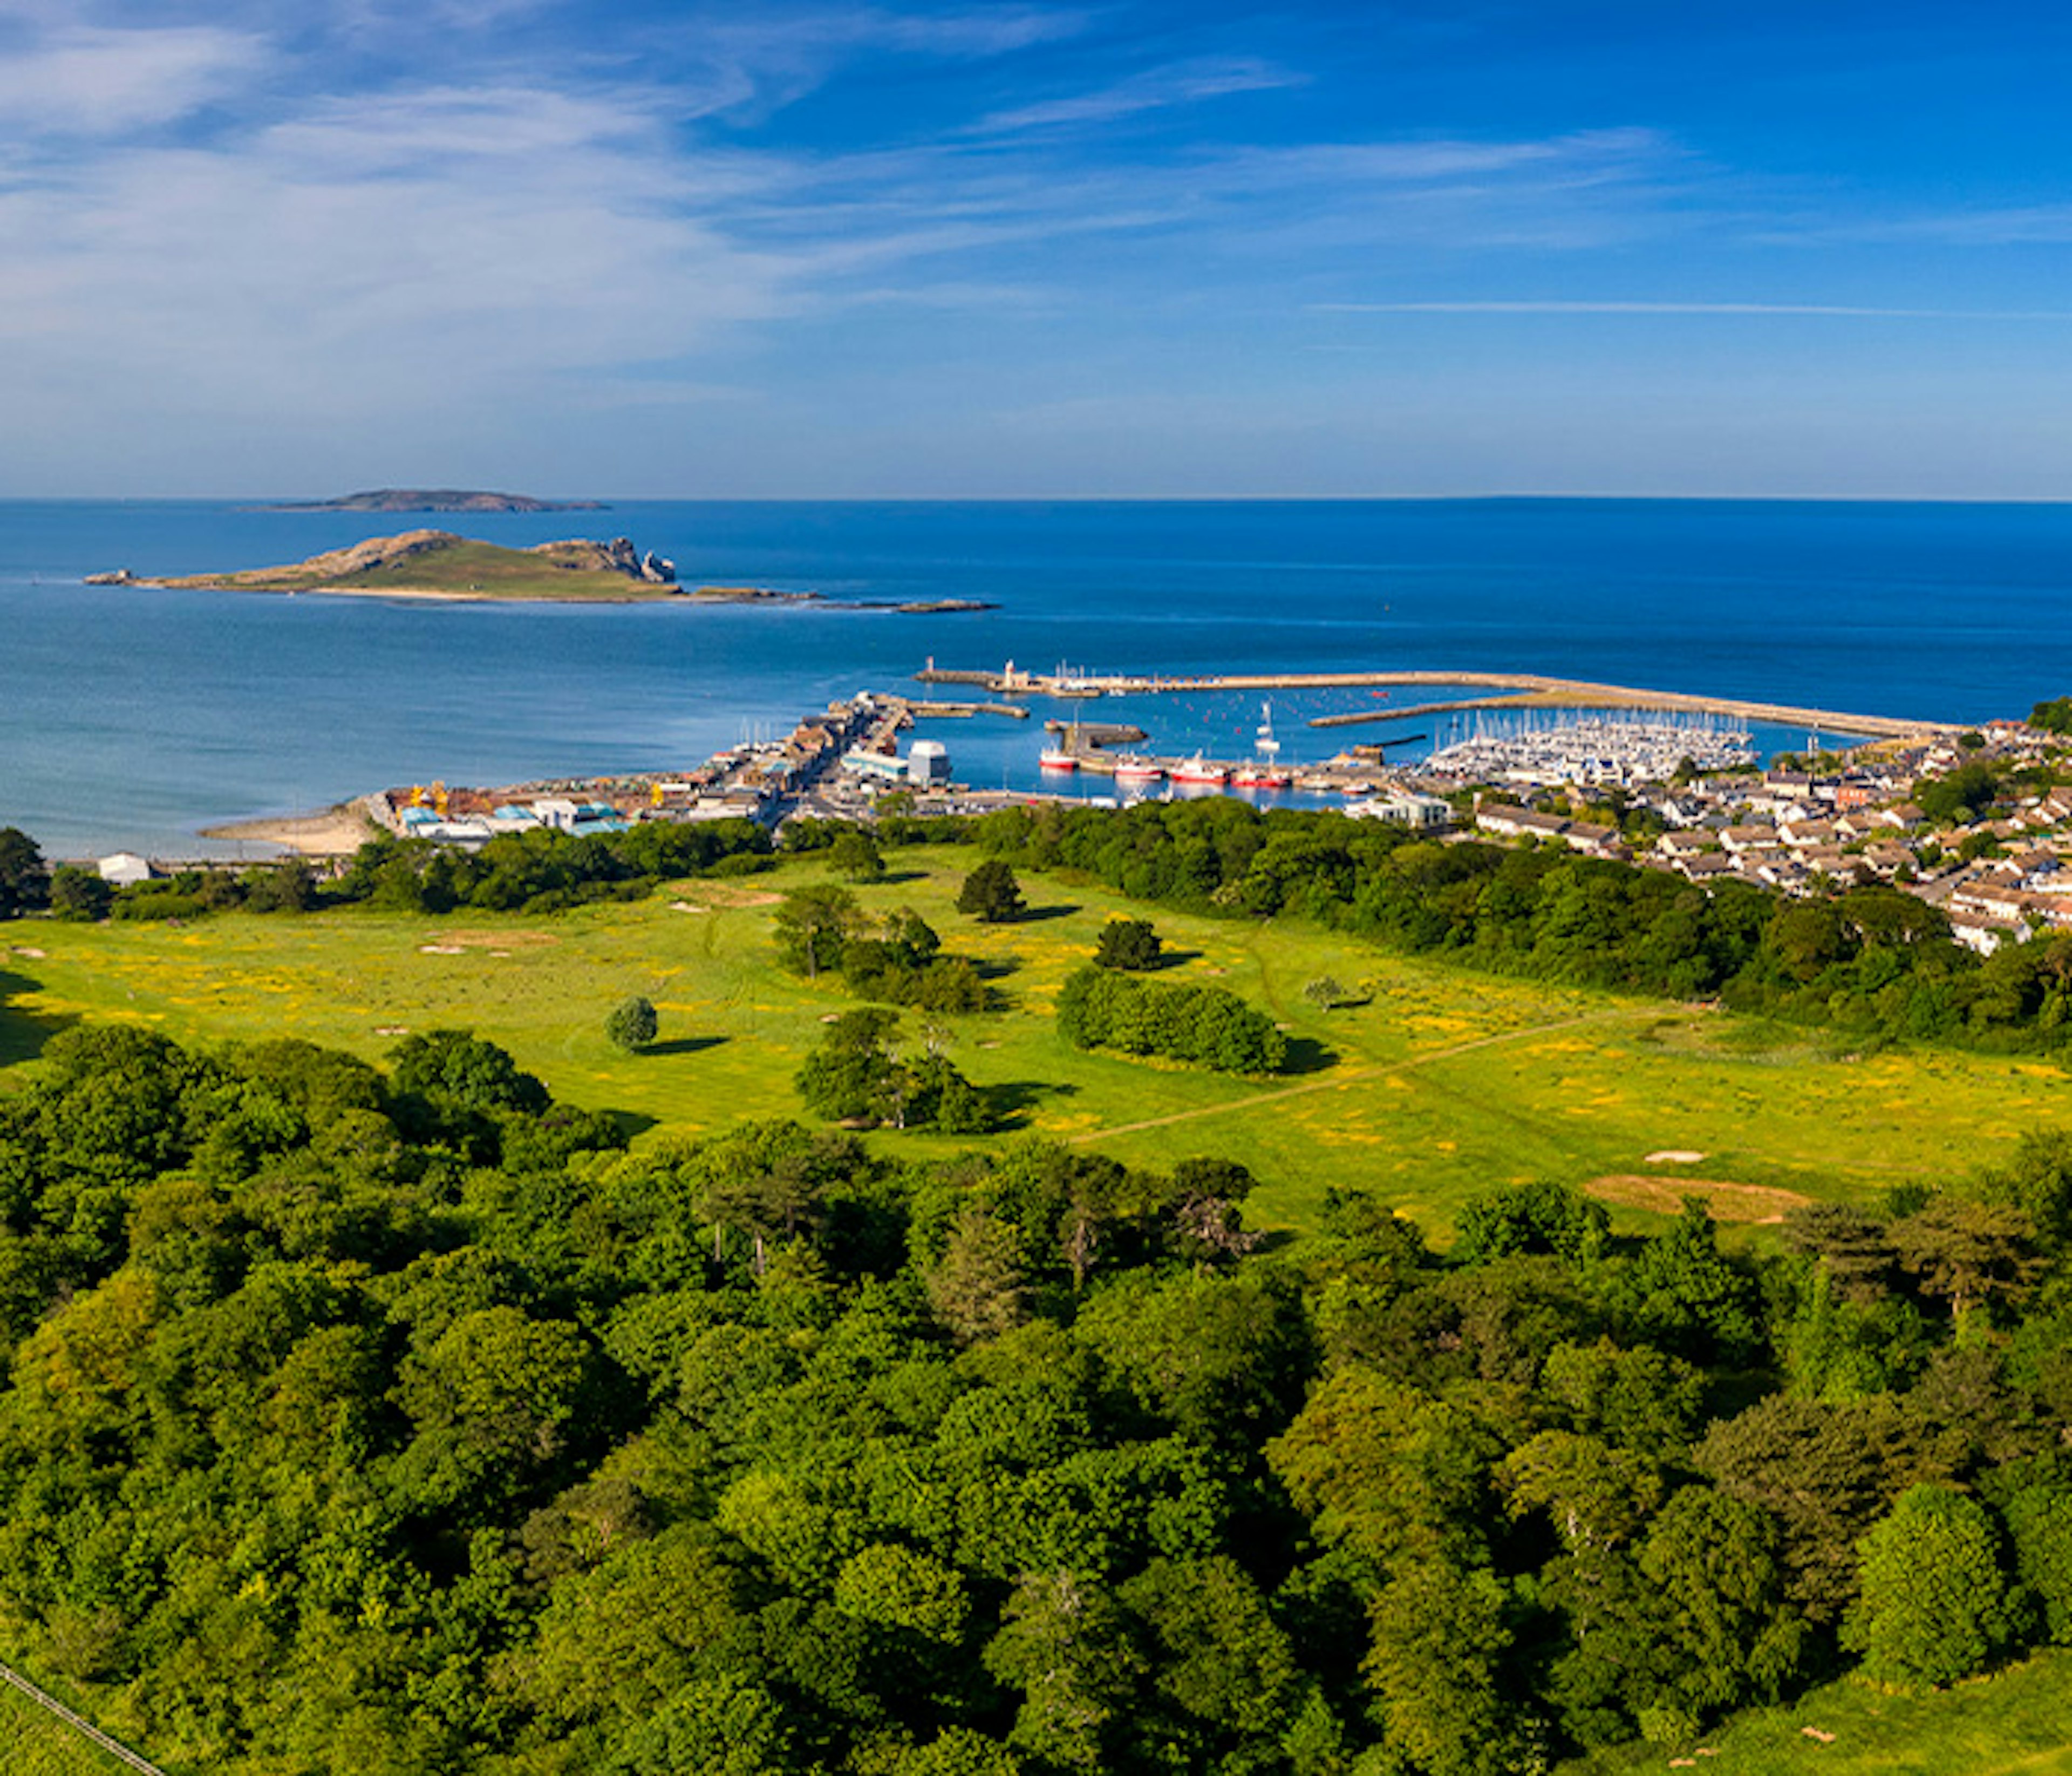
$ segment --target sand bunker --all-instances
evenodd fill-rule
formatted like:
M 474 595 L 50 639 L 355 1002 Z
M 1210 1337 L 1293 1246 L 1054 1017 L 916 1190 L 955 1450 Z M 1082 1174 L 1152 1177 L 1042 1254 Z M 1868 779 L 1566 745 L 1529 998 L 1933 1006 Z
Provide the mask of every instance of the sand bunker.
M 1582 1187 L 1585 1194 L 1614 1206 L 1638 1208 L 1672 1215 L 1679 1213 L 1684 1198 L 1695 1195 L 1703 1200 L 1714 1220 L 1766 1225 L 1781 1221 L 1788 1211 L 1807 1205 L 1812 1199 L 1793 1190 L 1724 1181 L 1676 1176 L 1665 1178 L 1634 1174 L 1611 1174 L 1589 1181 Z
M 1670 1164 L 1693 1164 L 1701 1162 L 1706 1156 L 1702 1152 L 1684 1149 L 1662 1149 L 1649 1153 L 1644 1157 L 1644 1163 L 1651 1165 Z

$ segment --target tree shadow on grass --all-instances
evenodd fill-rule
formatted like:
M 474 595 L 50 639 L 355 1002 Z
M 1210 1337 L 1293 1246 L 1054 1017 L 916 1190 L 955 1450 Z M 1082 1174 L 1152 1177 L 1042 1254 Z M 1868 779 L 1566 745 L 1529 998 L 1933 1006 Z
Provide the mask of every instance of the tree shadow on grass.
M 718 1034 L 674 1038 L 650 1042 L 639 1050 L 639 1054 L 648 1057 L 666 1057 L 693 1055 L 722 1045 L 729 1039 Z
M 1082 907 L 1078 905 L 1059 903 L 1026 909 L 1013 923 L 1026 924 L 1071 917 L 1082 911 Z
M 606 1112 L 621 1136 L 628 1142 L 658 1125 L 659 1119 L 642 1112 L 615 1109 Z
M 11 970 L 0 969 L 0 1067 L 37 1059 L 51 1037 L 79 1021 L 75 1016 L 35 1013 L 12 1005 L 16 997 L 37 990 L 41 983 Z
M 1283 1077 L 1315 1075 L 1338 1064 L 1339 1058 L 1334 1050 L 1309 1037 L 1291 1036 L 1288 1040 L 1286 1060 L 1281 1071 Z
M 981 1093 L 993 1116 L 995 1131 L 1001 1133 L 1016 1132 L 1028 1128 L 1036 1109 L 1046 1100 L 1077 1095 L 1081 1088 L 1074 1084 L 1044 1081 L 1006 1081 L 983 1087 Z

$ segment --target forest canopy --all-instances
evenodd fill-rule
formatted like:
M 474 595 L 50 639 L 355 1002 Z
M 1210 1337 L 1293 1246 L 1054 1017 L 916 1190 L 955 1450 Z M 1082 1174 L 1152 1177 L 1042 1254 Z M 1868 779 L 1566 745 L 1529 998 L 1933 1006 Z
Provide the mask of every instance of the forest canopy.
M 1868 1207 L 1796 1211 L 1774 1257 L 1728 1249 L 1697 1202 L 1648 1238 L 1615 1235 L 1601 1207 L 1552 1184 L 1494 1187 L 1468 1206 L 1449 1250 L 1371 1198 L 1337 1195 L 1319 1232 L 1264 1241 L 1244 1223 L 1249 1174 L 1207 1153 L 1154 1173 L 1024 1140 L 914 1162 L 781 1121 L 630 1150 L 613 1119 L 557 1104 L 495 1045 L 458 1030 L 412 1038 L 384 1068 L 290 1041 L 199 1051 L 134 1027 L 80 1027 L 53 1038 L 34 1077 L 0 1102 L 0 1321 L 11 1355 L 0 1422 L 0 1640 L 174 1769 L 371 1776 L 705 1771 L 905 1776 L 1166 1771 L 1475 1776 L 1635 1736 L 1681 1745 L 1726 1712 L 1853 1666 L 1902 1686 L 1946 1682 L 2044 1641 L 2072 1642 L 2071 1139 L 2037 1133 L 2001 1173 Z

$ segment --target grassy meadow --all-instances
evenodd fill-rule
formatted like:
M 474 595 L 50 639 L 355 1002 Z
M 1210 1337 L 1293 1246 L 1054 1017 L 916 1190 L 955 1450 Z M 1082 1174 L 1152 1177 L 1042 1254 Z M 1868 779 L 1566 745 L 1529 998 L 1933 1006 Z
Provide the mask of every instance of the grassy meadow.
M 9 1776 L 105 1776 L 125 1770 L 125 1765 L 29 1700 L 10 1685 L 0 1684 L 0 1745 L 6 1746 L 0 1763 Z
M 1002 1010 L 944 1019 L 958 1065 L 1009 1108 L 1013 1126 L 1151 1166 L 1206 1152 L 1240 1159 L 1263 1181 L 1252 1215 L 1260 1224 L 1307 1225 L 1331 1183 L 1368 1187 L 1437 1231 L 1466 1195 L 1497 1182 L 1546 1178 L 1592 1187 L 1640 1226 L 1690 1184 L 1710 1190 L 1722 1219 L 1772 1218 L 1794 1193 L 1868 1198 L 1903 1179 L 1946 1178 L 1992 1160 L 2036 1123 L 2072 1123 L 2072 1076 L 2047 1063 L 1932 1051 L 1850 1054 L 1823 1037 L 1685 1006 L 1501 980 L 1383 952 L 1311 927 L 1152 915 L 1174 960 L 1166 978 L 1214 980 L 1271 1009 L 1290 1030 L 1295 1071 L 1263 1083 L 1067 1048 L 1050 1018 L 1061 981 L 1090 954 L 1106 919 L 1147 910 L 1096 886 L 1036 875 L 1024 879 L 1033 917 L 1013 926 L 979 926 L 952 904 L 973 853 L 931 848 L 894 855 L 893 877 L 857 890 L 873 910 L 909 904 L 989 972 Z M 348 911 L 308 919 L 225 915 L 184 926 L 15 924 L 0 952 L 0 1065 L 30 1059 L 48 1031 L 77 1018 L 134 1018 L 183 1040 L 300 1036 L 379 1059 L 403 1032 L 459 1026 L 495 1038 L 569 1101 L 628 1112 L 641 1130 L 707 1131 L 746 1117 L 800 1115 L 791 1076 L 826 1018 L 853 1003 L 837 981 L 806 982 L 775 966 L 770 915 L 783 888 L 826 877 L 811 857 L 754 878 L 685 882 L 643 902 L 535 918 L 462 913 L 445 919 Z M 637 992 L 658 1005 L 662 1039 L 646 1054 L 621 1054 L 602 1034 L 610 1007 Z M 1321 1012 L 1301 989 L 1329 973 L 1360 1002 Z M 874 1137 L 914 1153 L 940 1149 L 945 1138 L 916 1133 Z
M 1671 1767 L 1693 1767 L 1720 1776 L 2072 1776 L 2072 1655 L 2045 1653 L 2001 1673 L 1920 1696 L 1893 1696 L 1850 1679 L 1811 1692 L 1788 1707 L 1744 1712 L 1704 1740 L 1701 1756 L 1637 1745 L 1560 1766 L 1556 1776 L 1634 1776 Z

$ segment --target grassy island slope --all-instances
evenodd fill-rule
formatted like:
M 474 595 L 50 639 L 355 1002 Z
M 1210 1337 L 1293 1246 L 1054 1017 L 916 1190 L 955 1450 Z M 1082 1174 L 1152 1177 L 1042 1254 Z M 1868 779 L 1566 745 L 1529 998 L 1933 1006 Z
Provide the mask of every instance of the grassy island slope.
M 630 602 L 680 596 L 676 586 L 643 578 L 631 545 L 575 540 L 516 549 L 434 529 L 376 538 L 292 565 L 241 572 L 153 579 L 149 584 L 199 589 L 531 601 Z

